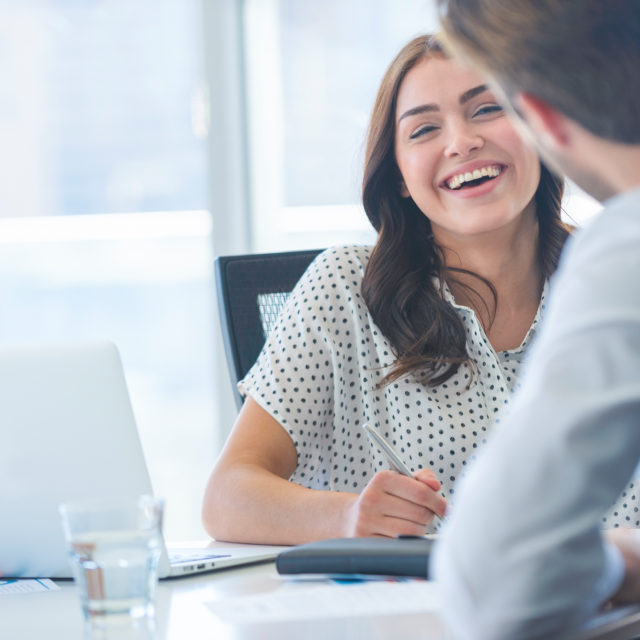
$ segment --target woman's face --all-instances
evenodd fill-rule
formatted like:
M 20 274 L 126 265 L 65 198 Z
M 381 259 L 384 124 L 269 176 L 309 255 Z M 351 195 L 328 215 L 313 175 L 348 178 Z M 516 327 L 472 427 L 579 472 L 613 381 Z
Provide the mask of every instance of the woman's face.
M 491 232 L 517 223 L 523 211 L 535 212 L 534 196 L 540 180 L 540 163 L 534 150 L 523 142 L 511 125 L 493 93 L 477 73 L 455 61 L 438 57 L 420 62 L 407 73 L 400 87 L 396 111 L 395 155 L 402 177 L 400 189 L 402 197 L 411 197 L 430 220 L 437 239 L 446 241 L 447 237 L 469 237 Z

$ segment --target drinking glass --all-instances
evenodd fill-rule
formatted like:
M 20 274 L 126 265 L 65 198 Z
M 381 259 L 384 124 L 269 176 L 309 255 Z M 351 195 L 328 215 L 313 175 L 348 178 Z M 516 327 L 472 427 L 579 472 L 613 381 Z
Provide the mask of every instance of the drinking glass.
M 97 501 L 60 505 L 60 512 L 69 554 L 81 602 L 84 617 L 88 619 L 115 614 L 123 614 L 133 617 L 153 616 L 155 589 L 157 581 L 158 565 L 162 552 L 161 530 L 164 501 L 150 496 L 142 496 L 138 498 L 107 501 Z

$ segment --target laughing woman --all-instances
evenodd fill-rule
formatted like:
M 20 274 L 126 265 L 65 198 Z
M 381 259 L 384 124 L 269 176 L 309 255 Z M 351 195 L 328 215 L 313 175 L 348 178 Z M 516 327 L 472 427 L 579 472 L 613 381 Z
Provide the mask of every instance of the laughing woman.
M 432 36 L 412 40 L 390 65 L 379 89 L 368 133 L 363 190 L 364 209 L 379 234 L 377 245 L 332 248 L 319 255 L 296 286 L 260 356 L 240 387 L 247 398 L 225 449 L 208 482 L 202 517 L 208 533 L 219 540 L 259 543 L 296 544 L 333 537 L 417 535 L 436 531 L 449 503 L 455 505 L 456 484 L 500 420 L 521 380 L 523 358 L 542 318 L 548 278 L 553 274 L 569 230 L 559 219 L 563 181 L 550 173 L 517 135 L 489 87 L 472 70 L 446 57 Z M 415 480 L 391 472 L 385 458 L 369 443 L 361 426 L 366 421 L 387 440 L 415 475 Z M 608 524 L 630 523 L 636 495 L 611 513 Z

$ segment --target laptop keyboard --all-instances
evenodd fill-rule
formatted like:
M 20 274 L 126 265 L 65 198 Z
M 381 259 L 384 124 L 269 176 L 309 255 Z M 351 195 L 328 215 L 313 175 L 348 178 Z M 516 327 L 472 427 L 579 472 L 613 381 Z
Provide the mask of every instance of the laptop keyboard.
M 170 563 L 173 565 L 177 564 L 192 563 L 200 563 L 204 561 L 222 558 L 230 557 L 230 555 L 216 555 L 194 554 L 170 554 L 169 557 Z

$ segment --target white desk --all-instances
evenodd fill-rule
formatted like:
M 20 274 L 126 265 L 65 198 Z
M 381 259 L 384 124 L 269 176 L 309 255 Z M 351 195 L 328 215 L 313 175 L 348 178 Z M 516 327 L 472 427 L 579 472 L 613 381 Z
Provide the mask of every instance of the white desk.
M 399 638 L 429 640 L 444 640 L 448 637 L 436 615 L 419 615 L 360 618 L 278 623 L 258 625 L 230 625 L 223 622 L 208 609 L 204 603 L 244 595 L 264 593 L 285 587 L 286 583 L 279 578 L 274 563 L 261 564 L 160 581 L 157 588 L 155 630 L 110 628 L 104 632 L 94 629 L 85 629 L 75 585 L 72 581 L 57 581 L 60 591 L 7 596 L 0 596 L 0 639 L 5 640 L 246 640 L 364 640 L 368 638 L 395 640 Z M 211 543 L 210 547 L 231 545 Z
M 0 596 L 0 639 L 5 640 L 369 640 L 444 640 L 450 638 L 436 614 L 388 616 L 247 625 L 230 625 L 223 622 L 208 609 L 204 603 L 244 595 L 264 593 L 283 588 L 287 584 L 277 577 L 276 566 L 272 563 L 256 565 L 161 581 L 157 589 L 155 629 L 123 627 L 110 627 L 106 630 L 85 628 L 75 587 L 72 581 L 58 581 L 61 591 L 8 596 Z M 620 620 L 621 616 L 609 624 L 606 632 L 581 634 L 581 639 L 624 640 L 640 635 L 640 612 L 636 609 Z

